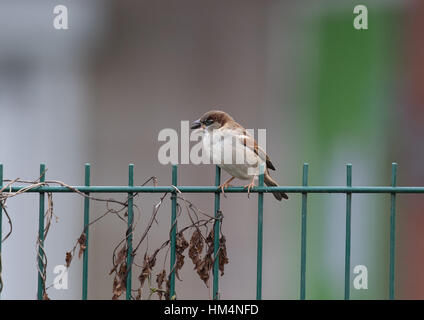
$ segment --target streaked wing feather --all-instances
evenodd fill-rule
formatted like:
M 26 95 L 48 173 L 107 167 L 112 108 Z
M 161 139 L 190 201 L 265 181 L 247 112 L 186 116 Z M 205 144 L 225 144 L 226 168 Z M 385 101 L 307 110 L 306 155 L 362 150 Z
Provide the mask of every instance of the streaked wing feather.
M 266 162 L 266 165 L 268 169 L 276 170 L 269 157 L 262 148 L 258 145 L 256 141 L 247 131 L 247 130 L 243 129 L 243 133 L 240 137 L 242 140 L 243 145 L 253 150 L 262 160 Z

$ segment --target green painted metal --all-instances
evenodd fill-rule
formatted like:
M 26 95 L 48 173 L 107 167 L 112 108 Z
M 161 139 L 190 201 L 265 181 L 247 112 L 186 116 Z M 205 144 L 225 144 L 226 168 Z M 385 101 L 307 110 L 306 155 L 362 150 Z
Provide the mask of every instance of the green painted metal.
M 219 247 L 220 223 L 221 214 L 220 211 L 220 193 L 215 191 L 214 215 L 215 219 L 214 228 L 214 254 L 213 277 L 213 299 L 218 301 L 219 297 L 219 257 L 218 253 Z M 219 186 L 221 179 L 221 170 L 219 166 L 216 166 L 215 181 L 215 186 Z
M 38 262 L 38 266 L 39 270 L 38 277 L 38 287 L 37 296 L 38 300 L 42 300 L 43 298 L 44 289 L 43 285 L 43 281 L 42 277 L 40 273 L 44 272 L 43 262 L 44 252 L 43 250 L 44 246 L 44 225 L 45 203 L 45 193 L 40 191 L 39 196 L 39 228 L 38 233 L 39 243 L 38 258 L 37 256 Z M 44 163 L 40 163 L 40 182 L 45 182 L 45 170 L 46 168 Z
M 1 253 L 2 243 L 1 239 L 2 241 L 2 207 L 0 204 L 0 255 Z M 0 163 L 0 190 L 3 186 L 3 165 L 4 164 Z
M 389 194 L 394 193 L 417 194 L 424 193 L 424 187 L 400 187 L 378 186 L 361 186 L 357 187 L 335 186 L 286 186 L 270 187 L 265 186 L 261 187 L 255 187 L 250 190 L 251 194 L 260 192 L 269 193 L 275 192 L 296 193 L 340 193 Z M 71 187 L 81 192 L 100 193 L 126 193 L 130 192 L 137 193 L 162 193 L 175 191 L 174 186 L 136 186 L 132 187 L 124 186 L 73 186 Z M 220 189 L 214 186 L 178 186 L 178 190 L 184 193 L 211 193 L 220 192 Z M 61 193 L 73 193 L 74 191 L 66 187 L 58 186 L 45 186 L 31 189 L 25 192 L 34 193 L 46 192 Z M 246 189 L 242 187 L 230 187 L 225 189 L 225 193 L 247 193 Z M 25 187 L 14 186 L 7 189 L 16 192 Z
M 0 204 L 0 256 L 1 258 L 2 246 L 2 215 L 2 207 Z M 2 188 L 3 184 L 3 165 L 4 164 L 0 163 L 0 189 Z M 3 288 L 2 286 L 4 285 L 0 284 L 0 299 L 1 297 L 1 292 Z M 2 269 L 1 260 L 0 262 L 0 275 L 2 271 Z
M 133 229 L 133 192 L 128 192 L 128 210 L 127 233 L 127 268 L 126 291 L 126 300 L 131 300 L 132 280 L 132 255 L 133 247 L 132 249 Z M 130 163 L 129 168 L 128 186 L 133 188 L 134 184 L 134 165 Z
M 257 275 L 256 298 L 262 299 L 263 227 L 263 209 L 264 193 L 276 191 L 302 194 L 301 229 L 301 244 L 300 299 L 306 299 L 306 255 L 307 199 L 308 193 L 346 193 L 346 199 L 345 279 L 345 299 L 350 299 L 351 226 L 352 193 L 386 193 L 391 195 L 390 222 L 389 299 L 395 299 L 395 245 L 396 219 L 396 193 L 424 193 L 424 187 L 397 187 L 397 163 L 392 164 L 391 187 L 352 187 L 352 164 L 346 164 L 346 187 L 308 186 L 308 177 L 309 165 L 305 163 L 303 168 L 302 187 L 264 187 L 263 166 L 259 178 L 259 185 L 250 191 L 258 193 L 258 222 L 257 245 Z M 214 240 L 213 299 L 219 299 L 219 231 L 221 226 L 220 221 L 220 191 L 221 172 L 220 168 L 216 166 L 215 186 L 177 186 L 177 165 L 172 165 L 172 185 L 159 187 L 141 186 L 134 186 L 134 164 L 129 164 L 129 181 L 127 187 L 119 186 L 90 186 L 90 164 L 85 164 L 85 186 L 72 187 L 87 194 L 95 192 L 113 192 L 128 193 L 128 202 L 127 265 L 131 268 L 132 260 L 133 194 L 138 192 L 153 193 L 171 192 L 172 208 L 171 216 L 170 283 L 170 298 L 175 298 L 176 235 L 177 229 L 176 217 L 177 211 L 177 187 L 179 191 L 191 193 L 215 193 L 215 207 Z M 43 274 L 44 238 L 45 192 L 75 192 L 69 188 L 60 186 L 44 186 L 26 191 L 39 193 L 39 227 L 38 234 L 40 241 L 39 254 L 37 258 L 39 270 Z M 83 264 L 83 280 L 82 299 L 87 300 L 88 258 L 88 229 L 84 228 L 86 234 L 87 247 L 84 253 Z M 89 225 L 89 198 L 84 198 L 84 227 Z M 42 277 L 38 272 L 38 285 L 37 298 L 42 300 L 44 291 Z M 131 300 L 131 269 L 128 270 L 126 298 Z M 230 187 L 224 192 L 233 193 L 245 193 L 246 189 L 242 187 Z M 44 183 L 46 166 L 42 163 L 40 167 L 40 181 Z M 0 188 L 3 184 L 3 165 L 0 163 Z M 8 191 L 15 192 L 24 187 L 8 187 Z M 0 228 L 1 224 L 2 209 L 0 206 Z M 0 229 L 0 239 L 2 234 Z
M 90 201 L 88 197 L 84 197 L 84 232 L 86 236 L 86 244 L 85 242 L 86 247 L 83 254 L 83 263 L 82 286 L 82 299 L 87 301 L 87 296 L 88 274 L 88 261 L 89 239 L 89 227 L 88 229 L 89 221 L 89 213 Z M 90 186 L 90 164 L 86 162 L 85 167 L 85 186 Z M 86 195 L 90 195 L 87 192 Z
M 307 193 L 303 191 L 302 196 L 301 222 L 301 259 L 300 282 L 300 299 L 305 301 L 306 295 L 306 239 L 307 241 L 306 235 L 307 229 L 306 231 L 307 223 Z M 303 187 L 308 185 L 308 172 L 309 164 L 304 162 L 303 168 L 302 183 Z
M 263 201 L 264 197 L 263 192 L 258 192 L 258 222 L 257 229 L 258 227 L 257 236 L 257 276 L 256 297 L 257 301 L 262 299 L 262 274 L 263 252 Z M 264 164 L 261 164 L 260 169 L 259 179 L 258 183 L 259 187 L 264 187 Z
M 350 300 L 350 271 L 351 249 L 351 205 L 352 195 L 350 192 L 346 194 L 346 223 L 345 246 L 345 291 L 344 296 L 345 300 Z M 352 187 L 352 167 L 351 163 L 346 165 L 347 173 L 347 187 Z
M 177 198 L 176 191 L 174 187 L 172 191 L 171 202 L 171 242 L 170 265 L 170 298 L 174 300 L 175 292 L 175 274 L 176 252 L 176 237 L 177 223 L 176 218 Z M 177 187 L 177 165 L 172 165 L 172 185 Z
M 391 200 L 390 223 L 390 257 L 389 280 L 389 297 L 392 301 L 395 297 L 395 243 L 396 221 L 396 194 L 394 191 L 391 195 Z M 396 188 L 397 180 L 397 167 L 398 167 L 397 163 L 392 163 L 391 186 Z

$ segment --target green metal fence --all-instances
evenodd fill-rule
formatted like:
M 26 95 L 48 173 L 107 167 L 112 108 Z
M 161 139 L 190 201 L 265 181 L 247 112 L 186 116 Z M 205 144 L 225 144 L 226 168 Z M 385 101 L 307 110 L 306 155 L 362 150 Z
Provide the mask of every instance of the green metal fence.
M 358 187 L 352 186 L 352 164 L 346 164 L 346 186 L 308 186 L 308 164 L 304 163 L 303 168 L 302 186 L 291 186 L 265 187 L 262 167 L 258 186 L 250 190 L 254 193 L 258 193 L 257 267 L 256 298 L 262 299 L 262 262 L 263 240 L 263 214 L 264 194 L 275 191 L 301 194 L 301 249 L 300 286 L 300 299 L 306 299 L 306 277 L 307 203 L 309 193 L 339 193 L 346 194 L 346 214 L 345 263 L 345 299 L 350 299 L 350 280 L 351 230 L 352 193 L 369 194 L 390 194 L 390 220 L 389 289 L 388 295 L 389 299 L 395 299 L 395 241 L 396 219 L 396 198 L 398 193 L 424 194 L 424 187 L 400 187 L 396 186 L 397 174 L 397 163 L 392 163 L 391 186 L 376 186 Z M 129 168 L 128 186 L 90 186 L 90 164 L 85 164 L 85 185 L 72 187 L 73 189 L 63 186 L 43 186 L 31 189 L 26 192 L 39 193 L 39 236 L 40 246 L 38 260 L 38 264 L 40 271 L 38 275 L 38 299 L 43 299 L 43 288 L 41 274 L 44 270 L 42 260 L 45 253 L 41 250 L 44 246 L 44 233 L 45 193 L 69 193 L 77 190 L 86 194 L 95 193 L 128 193 L 127 265 L 131 267 L 132 251 L 133 193 L 171 193 L 171 231 L 170 276 L 170 297 L 175 296 L 175 271 L 174 266 L 176 259 L 177 203 L 176 188 L 183 193 L 213 193 L 215 198 L 215 223 L 213 279 L 213 299 L 219 299 L 219 277 L 218 270 L 219 262 L 218 258 L 220 218 L 220 195 L 221 191 L 218 187 L 221 181 L 221 173 L 220 168 L 216 166 L 215 186 L 178 186 L 177 173 L 177 165 L 172 165 L 172 186 L 134 186 L 134 166 L 130 163 Z M 82 299 L 87 300 L 88 262 L 88 230 L 90 206 L 90 198 L 84 197 L 84 228 L 86 232 L 86 249 L 83 256 Z M 246 189 L 242 187 L 231 187 L 225 190 L 226 193 L 247 193 Z M 131 299 L 131 271 L 127 276 L 126 299 Z M 45 181 L 45 164 L 40 164 L 40 182 Z M 0 190 L 3 184 L 3 165 L 0 163 Z M 24 187 L 13 186 L 7 189 L 8 192 L 17 192 Z M 2 209 L 0 205 L 0 238 L 2 238 L 1 233 Z

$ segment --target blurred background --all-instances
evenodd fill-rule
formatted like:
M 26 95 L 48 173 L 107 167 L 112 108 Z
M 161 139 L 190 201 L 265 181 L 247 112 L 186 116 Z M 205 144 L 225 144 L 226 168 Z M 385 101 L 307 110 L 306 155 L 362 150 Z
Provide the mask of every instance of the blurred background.
M 135 184 L 141 184 L 152 175 L 157 176 L 160 185 L 171 185 L 171 167 L 161 165 L 157 159 L 159 131 L 164 128 L 180 130 L 180 120 L 193 121 L 212 108 L 224 109 L 246 128 L 267 128 L 267 150 L 277 169 L 273 176 L 281 185 L 300 186 L 302 163 L 310 163 L 310 185 L 346 185 L 346 163 L 353 163 L 353 185 L 390 185 L 390 163 L 399 162 L 398 184 L 404 186 L 424 186 L 424 40 L 424 1 L 350 1 L 206 0 L 94 1 L 0 0 L 0 127 L 2 132 L 0 160 L 4 165 L 4 178 L 38 179 L 40 161 L 48 165 L 47 179 L 61 180 L 73 185 L 83 185 L 84 163 L 92 163 L 92 185 L 127 185 L 128 163 L 135 164 Z M 344 290 L 345 195 L 318 194 L 309 196 L 306 292 L 307 299 L 342 299 Z M 300 278 L 300 195 L 291 195 L 290 200 L 280 203 L 265 195 L 263 297 L 267 299 L 298 299 Z M 351 299 L 386 299 L 388 290 L 389 234 L 389 195 L 354 195 L 352 209 L 352 266 L 365 265 L 368 269 L 368 290 L 351 289 Z M 254 299 L 256 283 L 256 195 L 232 194 L 222 199 L 223 227 L 230 261 L 220 282 L 221 299 Z M 2 246 L 3 299 L 35 299 L 37 286 L 36 241 L 38 226 L 37 194 L 27 194 L 7 201 L 14 227 L 12 235 Z M 396 259 L 396 299 L 424 299 L 424 238 L 422 233 L 424 198 L 418 195 L 400 195 L 398 201 Z M 112 249 L 124 236 L 126 227 L 118 218 L 111 215 L 90 229 L 88 298 L 109 299 L 112 295 Z M 45 244 L 48 258 L 48 284 L 54 280 L 53 266 L 64 263 L 65 252 L 70 250 L 81 233 L 83 220 L 83 201 L 78 195 L 56 195 L 54 201 L 58 222 L 53 224 Z M 191 268 L 191 260 L 187 259 L 176 287 L 179 299 L 209 299 L 211 293 Z M 179 185 L 212 185 L 216 168 L 211 165 L 179 165 Z M 75 260 L 69 270 L 69 290 L 48 290 L 52 299 L 80 299 L 82 261 Z M 170 201 L 167 197 L 149 238 L 149 248 L 153 249 L 167 239 L 170 226 Z M 145 194 L 135 200 L 142 210 L 135 236 L 138 240 L 160 194 Z M 353 29 L 353 7 L 358 4 L 368 6 L 368 30 Z M 53 8 L 59 4 L 68 7 L 69 30 L 55 30 Z M 187 194 L 187 198 L 207 212 L 213 213 L 213 195 Z M 92 203 L 92 220 L 103 212 L 103 205 Z M 135 268 L 133 278 L 135 287 L 140 269 Z M 7 230 L 7 222 L 3 217 L 3 235 Z

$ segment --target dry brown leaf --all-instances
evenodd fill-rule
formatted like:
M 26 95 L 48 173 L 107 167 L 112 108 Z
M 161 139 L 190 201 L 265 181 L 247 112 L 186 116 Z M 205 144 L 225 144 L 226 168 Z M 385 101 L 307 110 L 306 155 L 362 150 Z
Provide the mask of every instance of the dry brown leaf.
M 66 264 L 66 266 L 68 269 L 70 265 L 73 257 L 71 252 L 66 252 L 66 256 L 65 260 Z
M 142 270 L 139 276 L 140 286 L 141 287 L 143 286 L 145 281 L 151 274 L 152 270 L 156 263 L 156 255 L 152 255 L 151 257 L 148 256 L 146 251 L 144 258 Z
M 197 269 L 197 267 L 201 259 L 200 256 L 201 252 L 202 254 L 204 244 L 203 242 L 203 238 L 200 232 L 196 229 L 193 233 L 191 239 L 190 238 L 189 252 L 189 256 L 195 266 L 194 269 Z
M 206 254 L 202 259 L 201 254 L 204 247 L 204 241 L 200 231 L 196 229 L 193 233 L 190 242 L 189 256 L 193 262 L 194 268 L 197 272 L 202 281 L 203 280 L 208 288 L 208 283 L 210 271 L 213 265 L 213 231 L 211 231 L 205 241 L 208 248 Z
M 178 233 L 176 239 L 176 264 L 175 273 L 177 278 L 181 281 L 178 271 L 182 269 L 184 262 L 185 257 L 182 253 L 189 247 L 189 243 L 186 240 L 183 235 L 183 233 Z
M 126 263 L 122 263 L 120 266 L 119 270 L 115 275 L 113 283 L 113 295 L 112 299 L 116 300 L 117 299 L 119 298 L 126 289 L 126 284 L 127 268 Z
M 162 290 L 162 285 L 165 279 L 166 275 L 166 271 L 164 268 L 156 277 L 156 280 L 158 287 L 159 290 L 157 291 L 160 301 L 162 298 L 163 293 Z
M 78 240 L 78 242 L 80 247 L 78 255 L 79 260 L 80 259 L 84 252 L 86 248 L 86 234 L 84 233 L 83 232 Z
M 206 243 L 209 247 L 210 249 L 211 245 L 213 249 L 214 241 L 214 229 L 213 229 L 209 232 L 208 236 L 205 241 Z
M 219 269 L 221 272 L 221 276 L 224 275 L 224 265 L 229 263 L 229 260 L 227 255 L 226 244 L 226 240 L 225 236 L 222 236 L 219 241 L 219 249 L 220 247 L 219 254 Z
M 166 281 L 166 287 L 165 298 L 166 300 L 170 300 L 170 277 L 168 277 L 168 279 Z
M 184 237 L 183 233 L 181 232 L 179 232 L 176 237 L 176 249 L 177 251 L 182 253 L 189 245 L 189 244 Z
M 140 287 L 137 291 L 137 295 L 135 299 L 136 300 L 141 300 L 142 292 Z
M 119 252 L 118 252 L 114 267 L 111 270 L 109 274 L 111 274 L 116 271 L 120 264 L 124 262 L 126 258 L 127 254 L 127 250 L 126 246 L 123 246 Z

